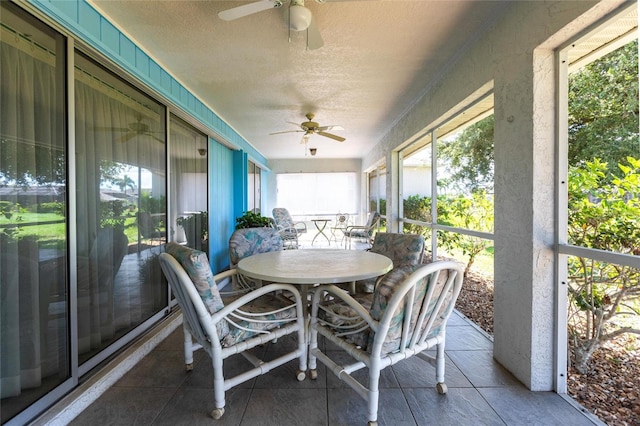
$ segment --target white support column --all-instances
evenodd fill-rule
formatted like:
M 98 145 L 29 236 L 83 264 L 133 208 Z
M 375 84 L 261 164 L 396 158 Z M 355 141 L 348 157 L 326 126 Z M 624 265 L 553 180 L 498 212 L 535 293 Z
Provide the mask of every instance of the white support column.
M 533 391 L 548 391 L 554 388 L 554 342 L 555 310 L 554 289 L 555 267 L 554 258 L 555 208 L 555 126 L 554 55 L 550 50 L 517 54 L 499 70 L 495 82 L 495 199 L 495 239 L 496 253 L 494 310 L 494 357 Z

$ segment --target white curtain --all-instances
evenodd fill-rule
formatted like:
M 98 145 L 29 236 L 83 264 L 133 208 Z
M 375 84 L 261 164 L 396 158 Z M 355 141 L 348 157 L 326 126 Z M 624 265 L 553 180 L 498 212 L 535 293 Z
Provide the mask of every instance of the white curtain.
M 147 289 L 144 273 L 150 270 L 147 260 L 149 253 L 142 253 L 135 235 L 135 211 L 140 207 L 141 187 L 140 175 L 143 171 L 152 174 L 150 191 L 157 197 L 164 196 L 165 157 L 164 124 L 161 107 L 80 55 L 76 55 L 75 88 L 76 132 L 76 170 L 78 274 L 78 333 L 80 361 L 86 360 L 81 354 L 91 354 L 107 345 L 119 334 L 126 333 L 161 308 L 156 297 L 150 297 L 158 288 Z M 111 208 L 109 203 L 100 198 L 116 198 L 103 195 L 115 174 L 107 172 L 112 166 L 119 169 L 115 176 L 122 178 L 129 173 L 136 173 L 135 188 L 118 194 L 126 209 L 105 220 L 105 211 Z M 124 234 L 128 229 L 129 239 Z M 124 260 L 127 266 L 121 269 Z
M 5 39 L 0 44 L 1 147 L 0 174 L 0 186 L 6 189 L 11 188 L 14 194 L 25 193 L 29 190 L 61 182 L 55 182 L 56 176 L 65 171 L 55 169 L 61 165 L 56 162 L 60 155 L 59 124 L 56 91 L 62 89 L 56 85 L 55 58 L 49 54 L 31 55 L 29 43 L 17 38 L 10 40 Z M 0 317 L 0 392 L 2 398 L 20 395 L 22 390 L 40 386 L 42 378 L 57 371 L 64 360 L 57 349 L 56 332 L 48 333 L 50 282 L 42 275 L 38 243 L 33 237 L 20 239 L 11 228 L 3 227 L 0 231 L 0 294 L 1 298 Z M 13 204 L 15 199 L 9 190 L 0 201 Z M 22 224 L 36 228 L 37 224 Z M 67 263 L 61 257 L 61 266 Z
M 207 211 L 207 137 L 198 132 L 193 128 L 176 117 L 172 117 L 170 124 L 171 131 L 170 135 L 172 159 L 171 165 L 172 177 L 169 183 L 171 187 L 171 194 L 174 194 L 174 201 L 171 205 L 172 209 L 169 216 L 169 224 L 173 241 L 183 243 L 188 241 L 184 229 L 176 223 L 177 218 L 188 216 L 196 212 Z

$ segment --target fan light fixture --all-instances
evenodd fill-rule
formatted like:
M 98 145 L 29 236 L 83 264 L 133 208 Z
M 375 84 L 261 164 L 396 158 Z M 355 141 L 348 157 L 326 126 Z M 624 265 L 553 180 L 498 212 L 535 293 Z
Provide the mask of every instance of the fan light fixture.
M 306 30 L 309 26 L 311 22 L 312 16 L 311 11 L 305 7 L 303 1 L 297 1 L 293 0 L 291 5 L 289 9 L 290 13 L 290 29 L 296 31 L 302 31 Z

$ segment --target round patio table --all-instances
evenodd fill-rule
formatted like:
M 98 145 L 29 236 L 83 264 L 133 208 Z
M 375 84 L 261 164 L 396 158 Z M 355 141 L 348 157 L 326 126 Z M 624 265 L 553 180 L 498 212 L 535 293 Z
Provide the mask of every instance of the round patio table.
M 388 257 L 375 253 L 365 251 L 334 249 L 301 249 L 270 252 L 253 255 L 240 260 L 237 266 L 240 273 L 250 277 L 267 281 L 299 285 L 303 302 L 307 301 L 308 287 L 319 284 L 334 284 L 355 281 L 379 276 L 385 274 L 393 268 L 393 263 Z M 307 303 L 303 303 L 306 315 Z

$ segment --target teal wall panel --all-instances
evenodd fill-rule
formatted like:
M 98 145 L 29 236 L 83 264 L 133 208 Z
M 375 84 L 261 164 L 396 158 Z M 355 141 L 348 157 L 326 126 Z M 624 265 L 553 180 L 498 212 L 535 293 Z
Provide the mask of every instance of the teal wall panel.
M 133 42 L 132 42 L 122 34 L 119 34 L 119 44 L 120 42 L 119 49 L 120 55 L 125 62 L 130 66 L 136 66 L 136 47 Z
M 78 12 L 79 16 L 78 22 L 80 26 L 87 29 L 87 30 L 93 39 L 100 39 L 100 33 L 101 17 L 99 13 L 94 9 L 88 6 L 84 3 L 80 3 Z
M 248 182 L 248 155 L 242 151 L 235 151 L 233 157 L 233 181 L 234 207 L 235 217 L 240 217 L 247 210 L 247 200 L 248 196 L 247 192 Z
M 210 233 L 209 242 L 210 263 L 213 271 L 219 272 L 229 267 L 228 250 L 228 241 L 235 228 L 233 181 L 233 160 L 234 152 L 210 138 L 209 145 L 209 188 L 210 192 L 209 203 L 209 229 Z
M 109 22 L 103 19 L 102 18 L 100 28 L 100 39 L 104 48 L 106 48 L 107 52 L 113 55 L 114 54 L 119 56 L 120 36 L 120 32 Z M 121 59 L 120 61 L 121 65 L 124 65 Z
M 64 14 L 68 16 L 74 20 L 78 20 L 79 16 L 78 9 L 78 5 L 76 2 L 64 0 L 51 0 L 49 2 L 53 8 L 57 8 Z

